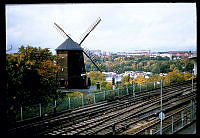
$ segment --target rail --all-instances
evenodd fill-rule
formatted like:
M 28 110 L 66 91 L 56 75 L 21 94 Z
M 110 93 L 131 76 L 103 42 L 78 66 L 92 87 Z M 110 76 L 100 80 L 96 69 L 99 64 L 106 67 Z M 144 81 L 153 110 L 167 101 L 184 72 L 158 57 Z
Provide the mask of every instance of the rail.
M 160 87 L 161 86 L 156 83 L 152 82 L 153 83 L 146 83 L 146 86 L 138 85 L 121 88 L 113 90 L 109 90 L 95 93 L 88 93 L 90 94 L 75 97 L 71 97 L 59 98 L 48 103 L 39 103 L 34 105 L 28 106 L 22 106 L 17 108 L 16 119 L 17 123 L 18 122 L 29 120 L 36 118 L 40 118 L 46 116 L 57 113 L 58 115 L 58 112 L 63 113 L 63 111 L 77 109 L 77 108 L 86 107 L 89 105 L 94 104 L 101 102 L 110 101 L 114 100 L 118 98 L 121 98 L 132 95 L 141 95 L 145 92 L 147 92 L 153 90 L 159 89 Z M 165 88 L 173 86 L 177 84 L 175 84 L 168 86 L 164 86 Z M 184 82 L 183 83 L 183 84 L 187 82 L 190 82 L 188 81 Z

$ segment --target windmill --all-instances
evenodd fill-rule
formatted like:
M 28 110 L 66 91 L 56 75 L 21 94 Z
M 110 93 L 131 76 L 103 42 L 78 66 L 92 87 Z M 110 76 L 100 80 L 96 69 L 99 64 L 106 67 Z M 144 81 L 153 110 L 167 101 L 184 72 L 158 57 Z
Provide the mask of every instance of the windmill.
M 86 75 L 86 72 L 84 63 L 84 59 L 83 54 L 84 54 L 88 57 L 98 70 L 98 71 L 102 72 L 101 71 L 98 65 L 97 60 L 93 54 L 86 48 L 81 47 L 81 45 L 92 31 L 94 30 L 96 26 L 100 23 L 101 19 L 99 17 L 88 29 L 84 34 L 80 42 L 78 43 L 74 41 L 73 40 L 58 24 L 54 23 L 54 27 L 60 32 L 62 36 L 66 39 L 61 45 L 56 48 L 56 52 L 59 57 L 61 57 L 61 61 L 59 64 L 61 65 L 61 69 L 58 72 L 57 80 L 58 79 L 60 83 L 61 88 L 62 87 L 64 87 L 68 89 L 83 89 L 88 87 Z

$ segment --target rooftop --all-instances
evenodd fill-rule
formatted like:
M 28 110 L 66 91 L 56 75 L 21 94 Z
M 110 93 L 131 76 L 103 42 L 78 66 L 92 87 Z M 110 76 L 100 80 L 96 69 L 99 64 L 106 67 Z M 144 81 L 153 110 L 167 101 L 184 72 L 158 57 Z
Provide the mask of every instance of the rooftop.
M 74 50 L 81 50 L 82 52 L 83 48 L 81 48 L 79 44 L 73 41 L 71 38 L 67 38 L 62 44 L 55 49 L 56 51 L 59 50 L 65 51 Z

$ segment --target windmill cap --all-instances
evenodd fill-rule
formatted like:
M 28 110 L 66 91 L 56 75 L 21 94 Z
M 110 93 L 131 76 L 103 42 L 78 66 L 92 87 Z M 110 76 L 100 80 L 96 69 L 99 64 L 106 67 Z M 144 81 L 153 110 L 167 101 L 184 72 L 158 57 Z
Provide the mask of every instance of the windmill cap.
M 75 42 L 70 38 L 67 38 L 62 44 L 55 49 L 56 51 L 61 50 L 65 51 L 72 50 L 79 50 L 83 51 L 83 47 L 82 49 L 79 44 Z

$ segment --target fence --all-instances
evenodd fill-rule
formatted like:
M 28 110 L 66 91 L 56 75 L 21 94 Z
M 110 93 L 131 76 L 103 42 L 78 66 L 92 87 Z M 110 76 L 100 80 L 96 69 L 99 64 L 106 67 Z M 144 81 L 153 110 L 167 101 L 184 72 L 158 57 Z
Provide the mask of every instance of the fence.
M 111 100 L 117 97 L 122 97 L 129 94 L 135 94 L 135 92 L 140 92 L 146 90 L 152 90 L 158 88 L 160 88 L 160 83 L 158 82 L 148 82 L 150 83 L 146 83 L 144 86 L 140 85 L 136 85 L 122 88 L 111 90 L 104 91 L 95 93 L 90 93 L 85 95 L 74 97 L 68 98 L 70 97 L 59 98 L 56 100 L 52 100 L 51 102 L 47 103 L 40 103 L 35 105 L 22 107 L 22 106 L 17 109 L 16 119 L 17 121 L 31 119 L 31 118 L 45 116 L 52 113 L 80 107 L 91 104 L 94 104 L 103 101 L 107 100 Z M 164 82 L 164 86 L 166 86 L 165 84 Z

